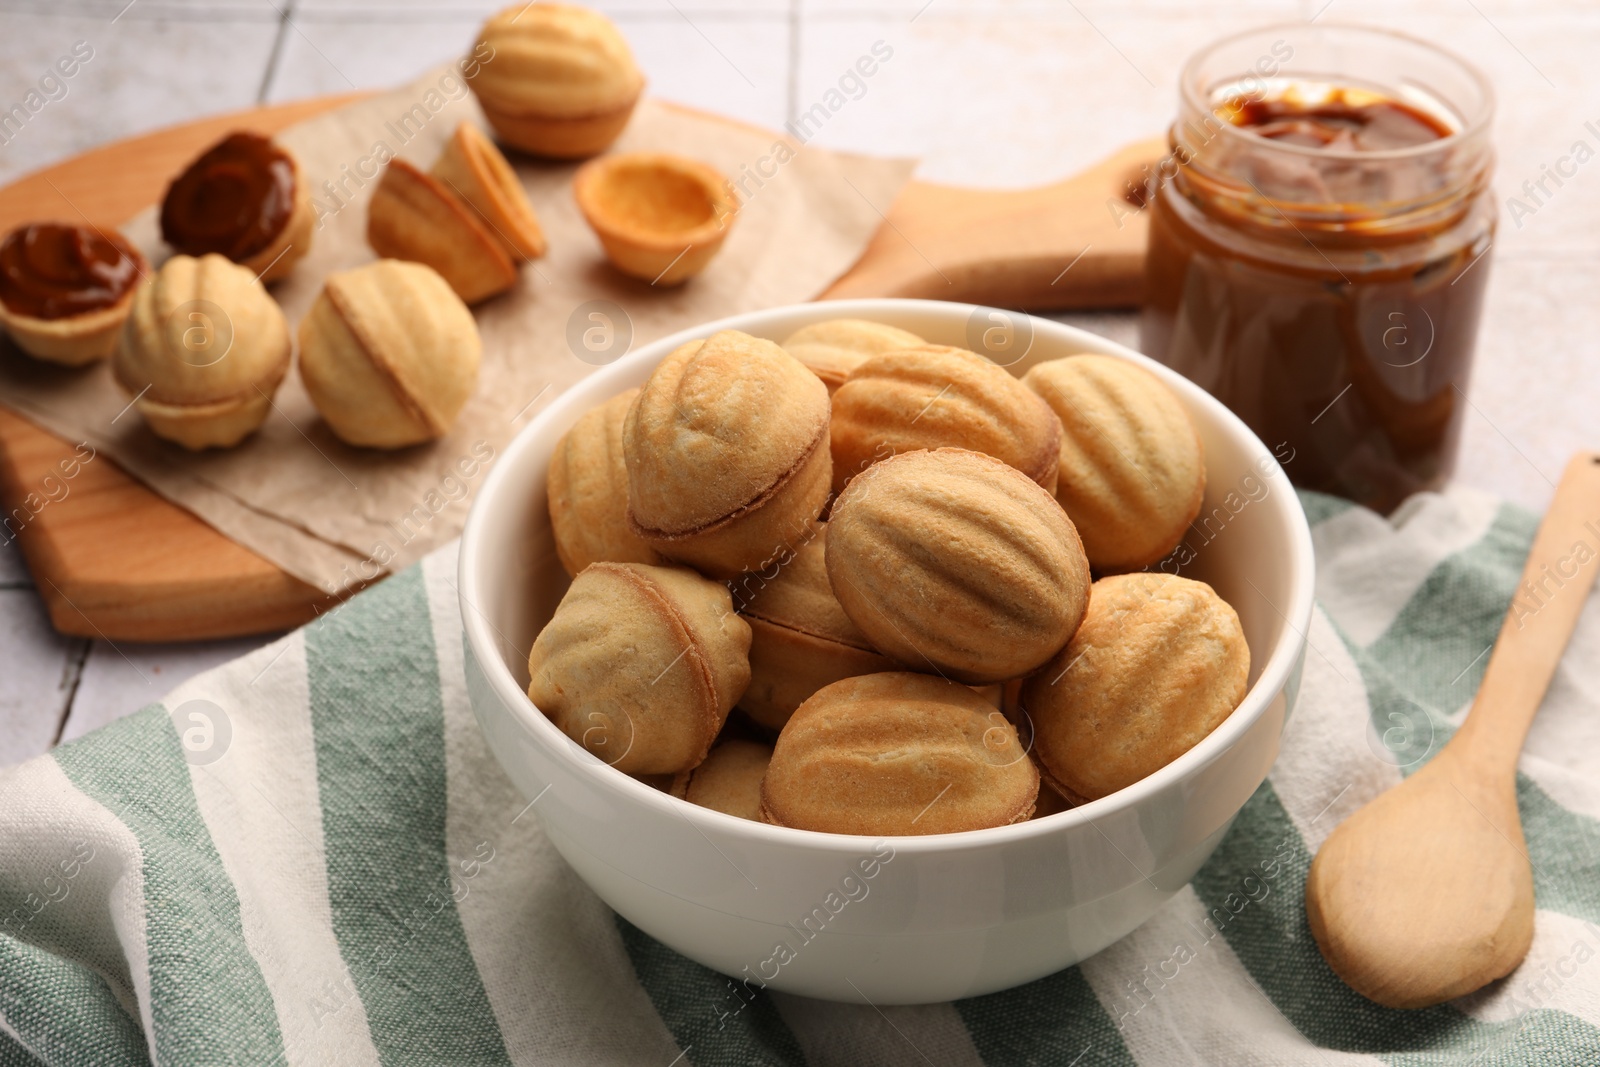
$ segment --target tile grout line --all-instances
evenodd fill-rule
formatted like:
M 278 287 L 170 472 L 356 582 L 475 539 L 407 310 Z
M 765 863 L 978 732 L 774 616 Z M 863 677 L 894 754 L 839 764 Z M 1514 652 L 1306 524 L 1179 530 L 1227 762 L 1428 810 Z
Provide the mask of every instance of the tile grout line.
M 798 107 L 802 21 L 802 0 L 789 0 L 788 29 L 788 75 L 786 89 L 786 122 L 791 128 L 798 119 Z
M 267 97 L 282 59 L 284 45 L 293 15 L 295 0 L 287 0 L 281 11 L 278 25 L 256 97 L 257 106 L 267 104 Z
M 86 668 L 86 664 L 93 647 L 93 642 L 87 638 L 79 638 L 76 649 L 66 665 L 63 680 L 66 693 L 57 725 L 47 749 L 53 749 L 59 745 L 74 707 L 77 694 Z

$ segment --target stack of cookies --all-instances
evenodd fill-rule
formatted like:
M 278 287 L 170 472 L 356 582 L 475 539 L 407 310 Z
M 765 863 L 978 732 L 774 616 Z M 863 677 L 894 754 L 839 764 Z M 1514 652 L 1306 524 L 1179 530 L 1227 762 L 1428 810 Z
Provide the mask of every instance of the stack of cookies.
M 572 739 L 609 765 L 692 802 L 744 818 L 813 831 L 869 835 L 946 833 L 1005 825 L 1100 798 L 1143 778 L 1191 748 L 1230 714 L 1245 694 L 1250 657 L 1236 613 L 1209 586 L 1160 569 L 1200 509 L 1206 478 L 1199 440 L 1181 404 L 1156 377 L 1124 359 L 1085 354 L 1038 364 L 1020 380 L 982 356 L 879 323 L 832 319 L 778 343 L 727 330 L 670 352 L 645 383 L 584 415 L 558 443 L 548 474 L 549 509 L 559 557 L 574 581 L 529 654 L 530 699 Z

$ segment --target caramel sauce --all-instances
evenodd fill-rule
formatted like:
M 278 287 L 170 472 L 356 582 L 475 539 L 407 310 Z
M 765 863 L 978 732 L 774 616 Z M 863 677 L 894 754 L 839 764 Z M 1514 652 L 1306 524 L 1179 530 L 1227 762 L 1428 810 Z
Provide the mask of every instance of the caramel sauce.
M 1436 116 L 1397 100 L 1337 87 L 1314 101 L 1291 95 L 1275 97 L 1233 98 L 1220 111 L 1229 121 L 1259 137 L 1305 148 L 1341 151 L 1376 152 L 1409 148 L 1448 136 L 1453 130 Z
M 0 300 L 10 312 L 44 320 L 57 320 L 114 306 L 136 284 L 141 272 L 140 256 L 119 233 L 103 233 L 89 227 L 54 223 L 31 223 L 12 230 L 0 244 Z
M 1387 513 L 1413 492 L 1441 486 L 1453 469 L 1486 281 L 1495 214 L 1486 183 L 1426 212 L 1407 214 L 1393 183 L 1419 179 L 1382 156 L 1363 164 L 1358 155 L 1427 145 L 1453 133 L 1441 120 L 1402 102 L 1362 91 L 1337 89 L 1315 98 L 1292 96 L 1228 101 L 1216 114 L 1265 142 L 1244 172 L 1259 196 L 1245 209 L 1212 192 L 1201 175 L 1183 173 L 1156 190 L 1151 209 L 1141 341 L 1145 351 L 1198 383 L 1231 408 L 1276 452 L 1294 484 L 1337 494 Z M 1272 143 L 1341 153 L 1339 167 L 1318 170 L 1273 156 Z M 1273 205 L 1288 204 L 1293 183 L 1319 182 L 1294 207 L 1327 205 L 1327 217 L 1349 222 L 1295 221 Z M 1330 173 L 1340 183 L 1331 189 L 1321 183 Z
M 288 222 L 293 210 L 296 174 L 293 160 L 267 137 L 245 132 L 232 133 L 199 157 L 168 188 L 159 217 L 164 240 L 180 253 L 195 256 L 217 253 L 239 262 L 267 248 Z

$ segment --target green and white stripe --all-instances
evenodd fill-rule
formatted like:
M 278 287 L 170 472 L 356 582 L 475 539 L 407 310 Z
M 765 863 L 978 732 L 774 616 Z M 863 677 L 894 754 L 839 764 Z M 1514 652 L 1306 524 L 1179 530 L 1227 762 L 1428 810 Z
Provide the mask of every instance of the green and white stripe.
M 770 993 L 723 1020 L 728 980 L 674 953 L 612 914 L 565 866 L 487 750 L 466 700 L 452 549 L 441 552 L 274 645 L 187 683 L 160 704 L 0 776 L 0 1067 L 137 1065 L 696 1064 L 1130 1065 L 1135 1064 L 1600 1064 L 1600 656 L 1600 607 L 1591 602 L 1526 747 L 1519 786 L 1540 911 L 1530 958 L 1508 980 L 1452 1004 L 1409 1014 L 1379 1008 L 1349 991 L 1328 971 L 1307 931 L 1302 896 L 1309 858 L 1338 821 L 1436 752 L 1469 706 L 1536 524 L 1533 516 L 1460 490 L 1416 498 L 1389 521 L 1326 497 L 1307 496 L 1320 567 L 1303 691 L 1275 768 L 1201 873 L 1145 926 L 1084 964 L 1011 991 L 945 1005 L 870 1009 Z M 213 762 L 185 759 L 189 701 L 214 704 L 232 729 L 225 753 Z M 1398 758 L 1376 739 L 1400 737 Z

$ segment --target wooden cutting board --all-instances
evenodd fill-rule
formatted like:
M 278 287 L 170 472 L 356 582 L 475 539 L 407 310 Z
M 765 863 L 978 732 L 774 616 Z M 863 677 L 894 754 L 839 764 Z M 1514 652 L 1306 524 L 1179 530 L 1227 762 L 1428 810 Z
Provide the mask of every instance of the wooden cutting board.
M 49 499 L 44 481 L 74 456 L 74 446 L 0 406 L 0 504 L 9 520 L 2 536 L 17 538 L 55 627 L 64 633 L 122 641 L 168 641 L 272 632 L 304 623 L 329 604 L 326 594 L 288 574 L 137 482 L 104 456 L 80 466 L 61 499 Z M 1076 177 L 1047 186 L 1009 191 L 980 190 L 913 181 L 903 188 L 860 260 L 822 298 L 888 296 L 935 298 L 1035 309 L 1129 306 L 1139 303 L 1145 235 L 1144 218 L 1107 209 L 1165 146 L 1154 140 L 1130 146 Z M 172 176 L 209 144 L 237 128 L 271 133 L 361 97 L 350 93 L 216 116 L 104 146 L 0 188 L 0 234 L 26 221 L 50 219 L 117 226 L 159 199 Z

